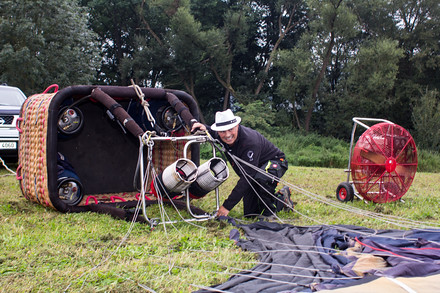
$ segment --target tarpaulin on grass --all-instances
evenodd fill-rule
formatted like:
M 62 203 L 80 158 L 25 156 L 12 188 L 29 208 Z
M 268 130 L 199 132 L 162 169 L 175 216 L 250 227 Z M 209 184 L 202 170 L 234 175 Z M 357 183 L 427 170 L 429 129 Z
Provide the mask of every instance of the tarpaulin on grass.
M 372 278 L 386 277 L 390 278 L 403 277 L 420 277 L 440 272 L 440 230 L 374 230 L 362 227 L 341 225 L 329 226 L 316 226 L 302 227 L 262 221 L 246 225 L 234 224 L 244 232 L 244 237 L 240 236 L 239 230 L 235 229 L 231 230 L 231 236 L 242 249 L 258 253 L 259 257 L 259 263 L 249 271 L 238 272 L 223 284 L 212 287 L 213 290 L 201 290 L 197 292 L 212 292 L 216 290 L 235 292 L 309 292 L 327 289 L 332 289 L 357 283 L 365 278 Z

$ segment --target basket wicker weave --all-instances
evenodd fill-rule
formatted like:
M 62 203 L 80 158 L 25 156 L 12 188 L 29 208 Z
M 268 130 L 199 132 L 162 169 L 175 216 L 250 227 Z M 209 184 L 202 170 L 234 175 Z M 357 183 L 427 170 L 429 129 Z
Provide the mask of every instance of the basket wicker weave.
M 19 166 L 17 171 L 17 177 L 20 181 L 22 191 L 25 197 L 30 200 L 46 206 L 54 207 L 49 196 L 48 184 L 47 161 L 47 124 L 48 126 L 49 105 L 55 93 L 50 94 L 39 94 L 29 97 L 22 106 L 21 114 L 22 122 L 19 126 L 21 130 L 20 134 L 19 153 Z
M 97 86 L 75 86 L 66 88 L 57 92 L 32 95 L 25 102 L 22 107 L 18 126 L 20 132 L 19 151 L 19 165 L 17 171 L 17 175 L 23 195 L 30 201 L 64 212 L 77 212 L 88 211 L 87 205 L 105 203 L 118 203 L 139 200 L 139 193 L 133 185 L 133 180 L 136 176 L 136 164 L 139 140 L 129 133 L 124 133 L 119 126 L 105 115 L 107 109 L 100 103 L 87 97 Z M 76 205 L 68 205 L 59 198 L 57 187 L 57 152 L 62 152 L 70 159 L 84 184 L 84 194 L 82 200 Z M 68 138 L 60 137 L 57 127 L 58 116 L 61 108 L 66 104 L 82 100 L 85 99 L 85 103 L 80 106 L 84 114 L 85 126 L 81 133 Z M 153 165 L 157 173 L 161 172 L 179 158 L 183 157 L 184 142 L 174 141 L 161 141 L 155 143 L 153 150 Z M 189 125 L 190 118 L 198 118 L 197 108 L 191 97 L 185 93 L 176 91 L 141 88 L 150 104 L 158 103 L 163 104 L 168 102 L 170 93 L 182 100 L 187 107 L 182 118 Z M 139 99 L 132 88 L 104 86 L 99 88 L 118 101 L 118 105 L 124 108 L 128 104 Z M 198 145 L 188 154 L 195 163 L 199 164 Z M 173 135 L 189 135 L 183 127 Z M 183 114 L 180 108 L 179 114 Z

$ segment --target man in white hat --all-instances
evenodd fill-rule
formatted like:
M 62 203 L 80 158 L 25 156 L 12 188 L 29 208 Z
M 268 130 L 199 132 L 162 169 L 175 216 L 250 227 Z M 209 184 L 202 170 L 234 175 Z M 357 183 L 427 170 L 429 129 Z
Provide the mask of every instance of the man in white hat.
M 274 194 L 277 183 L 269 176 L 265 176 L 248 166 L 242 163 L 243 170 L 260 183 L 256 184 L 250 179 L 245 177 L 235 162 L 233 155 L 279 178 L 284 174 L 288 167 L 287 161 L 284 153 L 258 132 L 250 128 L 240 125 L 241 118 L 234 115 L 232 111 L 229 109 L 215 114 L 215 123 L 208 127 L 198 122 L 194 122 L 192 126 L 192 131 L 199 129 L 203 131 L 208 130 L 213 137 L 219 139 L 225 147 L 226 151 L 226 155 L 234 170 L 240 178 L 231 193 L 217 212 L 217 216 L 227 216 L 230 210 L 243 198 L 243 207 L 245 216 L 272 216 L 278 211 L 284 208 L 292 209 L 293 205 L 290 199 L 290 192 L 287 186 L 283 188 L 279 195 L 284 204 L 279 200 L 275 199 Z

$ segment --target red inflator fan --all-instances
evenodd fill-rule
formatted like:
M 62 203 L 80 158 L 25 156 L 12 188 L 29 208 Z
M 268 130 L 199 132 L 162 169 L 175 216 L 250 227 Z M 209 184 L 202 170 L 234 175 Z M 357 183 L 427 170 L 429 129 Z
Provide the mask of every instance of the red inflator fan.
M 415 143 L 409 132 L 402 127 L 389 121 L 381 119 L 363 118 L 353 118 L 354 124 L 351 137 L 350 150 L 350 155 L 347 173 L 347 181 L 339 184 L 336 191 L 337 199 L 344 202 L 353 200 L 354 195 L 364 200 L 379 203 L 384 203 L 399 200 L 408 190 L 415 176 L 417 168 L 417 151 Z M 359 138 L 353 149 L 353 142 L 357 125 L 361 125 L 367 129 Z M 363 121 L 375 122 L 374 126 L 369 126 L 363 123 Z M 350 174 L 352 178 L 350 182 Z

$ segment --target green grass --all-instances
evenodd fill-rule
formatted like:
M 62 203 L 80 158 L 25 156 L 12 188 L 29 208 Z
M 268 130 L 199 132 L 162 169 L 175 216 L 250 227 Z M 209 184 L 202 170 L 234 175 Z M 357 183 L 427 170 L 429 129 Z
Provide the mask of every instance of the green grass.
M 130 229 L 130 223 L 95 213 L 63 214 L 28 201 L 22 196 L 15 176 L 0 177 L 0 292 L 64 292 L 67 287 L 69 292 L 149 292 L 146 288 L 161 292 L 191 292 L 199 288 L 193 285 L 208 286 L 226 281 L 230 275 L 254 266 L 256 259 L 254 254 L 241 251 L 229 238 L 229 232 L 233 227 L 223 222 L 213 221 L 199 222 L 195 225 L 182 222 L 164 227 L 160 225 L 153 229 L 143 224 L 135 224 L 126 241 L 124 237 Z M 438 207 L 440 203 L 440 174 L 419 172 L 407 194 L 403 197 L 404 201 L 384 204 L 365 203 L 359 200 L 347 203 L 343 206 L 421 221 L 428 221 L 440 227 L 440 213 Z M 375 228 L 404 228 L 349 212 L 318 202 L 298 191 L 293 191 L 293 199 L 296 203 L 296 212 L 281 212 L 280 216 L 284 222 L 296 225 L 339 224 L 352 224 Z M 297 187 L 319 195 L 328 200 L 335 200 L 335 190 L 338 184 L 347 179 L 343 169 L 310 167 L 290 167 L 283 179 Z M 215 206 L 214 198 L 211 194 L 193 203 L 212 213 Z M 225 198 L 234 185 L 237 178 L 231 171 L 231 178 L 220 187 L 221 199 Z M 241 204 L 231 211 L 230 216 L 242 219 Z M 172 219 L 179 220 L 178 215 L 171 208 L 166 209 Z M 157 214 L 154 206 L 148 213 Z M 0 174 L 8 174 L 3 168 Z

